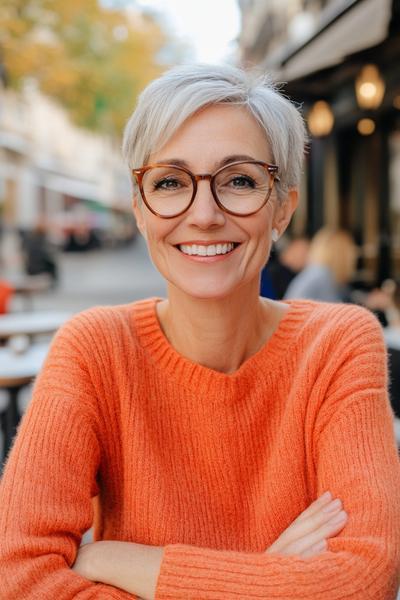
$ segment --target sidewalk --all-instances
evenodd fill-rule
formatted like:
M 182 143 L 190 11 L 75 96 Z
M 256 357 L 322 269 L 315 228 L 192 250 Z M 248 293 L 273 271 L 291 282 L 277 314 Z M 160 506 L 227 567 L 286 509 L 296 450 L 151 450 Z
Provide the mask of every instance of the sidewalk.
M 60 253 L 59 258 L 59 269 L 60 275 L 59 284 L 56 289 L 43 294 L 37 294 L 33 299 L 33 308 L 40 310 L 48 309 L 57 310 L 68 310 L 72 312 L 77 312 L 96 305 L 128 303 L 138 299 L 150 296 L 165 296 L 165 285 L 164 281 L 152 264 L 148 256 L 145 242 L 141 236 L 137 236 L 133 244 L 123 248 L 74 253 Z M 21 305 L 17 298 L 12 306 L 17 310 Z
M 95 305 L 112 305 L 130 302 L 151 296 L 165 296 L 165 283 L 152 264 L 148 256 L 146 245 L 142 237 L 138 236 L 134 243 L 128 247 L 109 250 L 99 250 L 83 253 L 63 253 L 59 255 L 60 282 L 56 289 L 43 293 L 39 293 L 34 296 L 32 302 L 32 310 L 64 310 L 75 313 Z M 19 393 L 19 410 L 24 411 L 31 397 L 32 386 L 28 386 Z M 21 311 L 25 306 L 22 298 L 15 297 L 12 301 L 11 308 L 13 312 Z M 7 395 L 5 391 L 0 390 L 0 411 L 7 405 Z M 0 430 L 0 448 L 3 443 L 2 434 Z

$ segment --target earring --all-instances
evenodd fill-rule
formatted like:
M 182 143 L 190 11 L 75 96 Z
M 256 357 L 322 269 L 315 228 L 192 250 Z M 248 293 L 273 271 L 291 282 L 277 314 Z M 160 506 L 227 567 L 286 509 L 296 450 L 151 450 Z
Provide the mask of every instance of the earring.
M 271 234 L 271 235 L 273 242 L 277 242 L 279 238 L 279 233 L 277 229 L 275 228 L 273 228 Z

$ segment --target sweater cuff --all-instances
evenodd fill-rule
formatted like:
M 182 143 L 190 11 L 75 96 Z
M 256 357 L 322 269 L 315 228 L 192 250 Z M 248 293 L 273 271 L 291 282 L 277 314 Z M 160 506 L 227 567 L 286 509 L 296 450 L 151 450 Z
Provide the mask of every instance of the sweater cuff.
M 263 581 L 265 577 L 265 553 L 247 553 L 232 551 L 224 551 L 181 544 L 173 544 L 164 547 L 164 554 L 156 587 L 155 600 L 168 600 L 211 598 L 221 598 L 230 586 L 237 595 L 243 585 L 243 593 L 240 597 L 247 597 L 248 590 L 247 579 L 257 580 L 259 576 Z

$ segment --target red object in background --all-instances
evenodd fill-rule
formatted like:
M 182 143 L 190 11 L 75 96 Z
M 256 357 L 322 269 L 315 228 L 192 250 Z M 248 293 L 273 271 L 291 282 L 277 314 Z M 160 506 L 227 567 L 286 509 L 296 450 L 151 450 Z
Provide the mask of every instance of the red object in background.
M 8 304 L 12 296 L 14 289 L 8 282 L 4 280 L 0 280 L 0 314 L 5 314 L 8 309 Z

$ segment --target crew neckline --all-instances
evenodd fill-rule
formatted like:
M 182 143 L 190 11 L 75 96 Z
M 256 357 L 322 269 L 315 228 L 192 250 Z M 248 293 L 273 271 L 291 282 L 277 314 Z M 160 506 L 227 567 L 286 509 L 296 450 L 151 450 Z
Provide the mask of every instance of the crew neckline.
M 194 362 L 181 354 L 170 344 L 163 331 L 156 310 L 157 303 L 165 299 L 158 297 L 154 297 L 134 303 L 133 319 L 135 326 L 135 330 L 141 345 L 145 349 L 151 360 L 171 378 L 177 380 L 181 386 L 192 388 L 200 385 L 212 388 L 214 392 L 218 386 L 224 389 L 230 388 L 243 380 L 253 379 L 262 370 L 266 377 L 275 372 L 277 367 L 288 355 L 288 348 L 293 349 L 293 338 L 300 322 L 303 322 L 313 303 L 309 301 L 287 300 L 281 301 L 289 307 L 279 322 L 277 328 L 259 350 L 244 361 L 238 369 L 231 373 L 224 373 Z

